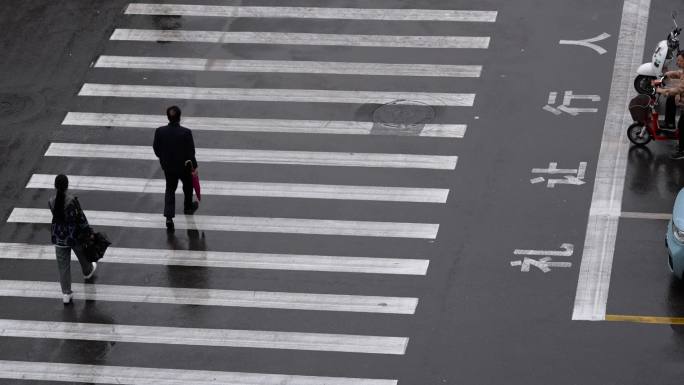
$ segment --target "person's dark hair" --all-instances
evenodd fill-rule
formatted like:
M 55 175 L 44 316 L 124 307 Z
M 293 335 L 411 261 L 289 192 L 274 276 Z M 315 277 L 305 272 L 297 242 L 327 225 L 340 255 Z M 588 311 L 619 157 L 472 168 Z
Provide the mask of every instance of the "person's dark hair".
M 67 176 L 63 174 L 58 174 L 55 179 L 54 185 L 57 191 L 53 211 L 53 216 L 56 221 L 61 222 L 65 221 L 64 212 L 64 208 L 66 196 L 66 191 L 68 188 L 68 180 Z
M 181 111 L 179 107 L 174 105 L 175 106 L 168 107 L 166 111 L 169 122 L 174 123 L 179 123 L 180 121 L 181 115 Z

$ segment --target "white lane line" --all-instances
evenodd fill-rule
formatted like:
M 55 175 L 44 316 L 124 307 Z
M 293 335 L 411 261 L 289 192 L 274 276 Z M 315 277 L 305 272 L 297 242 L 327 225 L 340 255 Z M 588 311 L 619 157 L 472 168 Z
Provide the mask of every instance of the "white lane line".
M 109 247 L 106 254 L 108 263 L 191 266 L 208 267 L 303 271 L 311 271 L 380 274 L 419 275 L 426 275 L 429 259 L 375 258 L 339 256 L 281 254 L 179 250 L 129 248 Z M 55 250 L 53 245 L 36 245 L 20 243 L 0 243 L 0 259 L 51 260 L 55 260 Z M 71 259 L 76 260 L 74 255 Z
M 446 203 L 449 190 L 445 189 L 368 186 L 302 184 L 245 182 L 219 181 L 201 180 L 202 195 L 264 197 L 314 199 L 357 200 L 397 202 L 436 203 Z M 165 180 L 159 179 L 71 175 L 69 177 L 69 190 L 123 192 L 164 194 L 165 189 Z M 54 188 L 55 175 L 33 174 L 25 188 L 33 188 L 50 189 Z M 178 194 L 183 194 L 179 189 Z
M 637 219 L 641 219 L 664 220 L 668 220 L 672 218 L 672 213 L 654 213 L 632 212 L 624 212 L 624 210 L 621 214 L 621 218 Z
M 139 343 L 209 346 L 247 348 L 300 350 L 356 353 L 404 355 L 409 338 L 376 336 L 268 331 L 169 327 L 87 323 L 0 319 L 0 336 L 5 337 L 76 340 L 105 341 Z
M 128 5 L 125 13 L 136 15 L 165 15 L 182 16 L 248 18 L 297 18 L 363 20 L 408 21 L 440 21 L 463 22 L 496 22 L 497 11 L 463 10 L 398 9 L 335 8 L 301 7 L 235 6 L 190 5 L 180 4 L 152 4 L 138 3 Z
M 117 29 L 111 35 L 111 40 L 156 42 L 160 41 L 206 43 L 235 44 L 311 45 L 320 46 L 375 47 L 408 48 L 474 49 L 488 49 L 490 37 L 472 36 L 416 36 L 372 35 L 328 34 L 304 33 L 256 32 L 233 32 L 213 31 L 179 30 L 118 29 Z
M 453 65 L 419 64 L 367 63 L 273 60 L 231 60 L 192 58 L 167 57 L 115 56 L 101 55 L 93 66 L 102 68 L 165 70 L 235 72 L 284 73 L 323 74 L 349 75 L 442 77 L 461 77 L 476 78 L 480 76 L 482 67 L 478 65 Z
M 374 122 L 348 121 L 257 119 L 206 117 L 189 117 L 183 117 L 183 124 L 195 130 L 237 132 L 273 132 L 311 134 L 328 134 L 369 135 L 374 134 Z M 158 115 L 128 114 L 69 112 L 62 123 L 64 125 L 105 127 L 157 128 L 167 120 L 166 116 Z M 463 124 L 425 124 L 417 136 L 425 137 L 463 138 L 467 127 Z M 392 135 L 391 130 L 383 129 L 378 132 L 382 135 Z M 396 135 L 404 134 L 398 128 Z
M 180 229 L 190 229 L 202 231 L 264 232 L 271 233 L 347 236 L 429 239 L 435 239 L 439 228 L 439 224 L 420 223 L 354 221 L 318 219 L 250 217 L 191 215 L 180 215 L 175 218 L 175 228 Z M 93 225 L 134 228 L 165 228 L 165 224 L 161 213 L 148 213 L 87 210 L 86 212 L 89 223 Z M 50 209 L 14 208 L 7 221 L 19 223 L 51 223 L 52 217 Z
M 71 364 L 44 362 L 33 362 L 0 360 L 0 378 L 10 379 L 56 381 L 84 383 L 140 385 L 185 385 L 189 384 L 198 385 L 319 385 L 396 385 L 398 380 L 308 376 L 254 373 L 152 368 L 144 367 L 110 366 Z
M 199 148 L 197 152 L 197 160 L 202 162 L 299 165 L 324 166 L 407 168 L 450 170 L 456 169 L 457 156 L 422 155 L 410 154 L 362 153 L 294 151 Z M 157 160 L 151 146 L 106 145 L 71 143 L 51 143 L 44 156 L 98 158 L 150 160 Z
M 81 300 L 170 304 L 278 309 L 375 313 L 398 314 L 414 314 L 418 302 L 417 298 L 301 293 L 204 289 L 140 286 L 133 286 L 73 283 L 74 299 Z M 0 280 L 0 296 L 61 299 L 62 294 L 58 282 Z
M 611 86 L 593 192 L 572 318 L 574 320 L 604 320 L 613 258 L 621 209 L 629 143 L 626 138 L 625 127 L 632 121 L 626 107 L 633 92 L 631 87 L 634 71 L 642 61 L 650 4 L 650 0 L 624 0 L 622 16 Z
M 103 84 L 85 83 L 77 95 L 82 96 L 170 99 L 200 100 L 239 101 L 299 102 L 316 103 L 384 104 L 400 100 L 408 100 L 435 106 L 470 107 L 474 102 L 474 94 L 444 93 L 414 92 L 351 91 L 329 90 L 295 89 L 230 88 L 196 87 L 164 86 L 133 85 L 119 84 Z

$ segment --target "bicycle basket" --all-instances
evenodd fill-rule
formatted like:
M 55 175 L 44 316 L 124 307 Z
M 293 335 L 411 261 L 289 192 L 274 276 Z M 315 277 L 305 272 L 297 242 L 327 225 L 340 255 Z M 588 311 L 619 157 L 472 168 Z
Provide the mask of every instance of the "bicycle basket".
M 641 94 L 636 96 L 630 101 L 629 106 L 629 110 L 632 117 L 634 121 L 642 124 L 646 124 L 650 118 L 650 107 L 649 107 L 651 99 L 648 95 Z

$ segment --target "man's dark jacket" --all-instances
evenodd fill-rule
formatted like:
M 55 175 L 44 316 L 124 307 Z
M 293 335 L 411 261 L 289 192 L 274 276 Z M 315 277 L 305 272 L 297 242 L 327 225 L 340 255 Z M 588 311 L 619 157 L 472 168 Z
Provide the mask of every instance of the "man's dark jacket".
M 160 127 L 156 129 L 154 138 L 153 147 L 155 154 L 160 160 L 162 168 L 166 171 L 181 173 L 185 168 L 185 160 L 192 160 L 193 169 L 197 167 L 197 162 L 195 156 L 195 149 L 194 142 L 191 130 L 182 126 L 178 123 L 170 123 L 169 125 Z

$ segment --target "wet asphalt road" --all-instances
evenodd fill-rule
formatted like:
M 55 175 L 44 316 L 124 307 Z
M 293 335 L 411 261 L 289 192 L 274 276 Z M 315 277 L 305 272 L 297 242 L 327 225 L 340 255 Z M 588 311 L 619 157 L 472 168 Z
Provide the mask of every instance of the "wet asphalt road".
M 103 263 L 95 284 L 410 297 L 419 298 L 415 314 L 384 314 L 78 300 L 67 308 L 56 299 L 0 296 L 0 318 L 4 319 L 409 337 L 406 353 L 397 355 L 0 337 L 0 360 L 381 379 L 397 379 L 399 384 L 670 384 L 684 374 L 681 330 L 674 326 L 570 321 L 573 305 L 622 9 L 612 1 L 491 1 L 375 2 L 372 7 L 497 10 L 496 23 L 346 21 L 177 18 L 123 15 L 127 1 L 7 1 L 0 5 L 0 18 L 8 33 L 1 38 L 5 58 L 0 63 L 3 98 L 0 137 L 3 175 L 0 242 L 49 243 L 48 225 L 5 223 L 14 207 L 44 208 L 51 191 L 24 188 L 33 173 L 162 178 L 158 164 L 152 161 L 55 158 L 42 156 L 51 142 L 144 145 L 151 143 L 152 131 L 140 128 L 61 126 L 67 111 L 158 114 L 170 103 L 179 103 L 187 115 L 220 117 L 370 121 L 377 104 L 188 101 L 75 96 L 84 83 L 233 87 L 476 93 L 474 107 L 435 107 L 435 123 L 468 124 L 464 138 L 453 139 L 392 135 L 331 135 L 194 131 L 198 148 L 426 154 L 459 156 L 455 170 L 438 170 L 202 163 L 202 179 L 269 182 L 449 188 L 447 204 L 206 196 L 198 215 L 303 218 L 440 224 L 437 240 L 211 231 L 166 233 L 160 229 L 105 228 L 117 247 L 430 259 L 427 274 L 418 276 Z M 480 79 L 375 76 L 184 72 L 90 68 L 99 55 L 206 57 L 218 59 L 303 60 L 483 65 Z M 669 277 L 663 245 L 664 221 L 622 219 L 620 223 L 607 314 L 684 316 L 684 288 Z M 491 36 L 489 49 L 352 48 L 245 44 L 233 45 L 108 41 L 114 28 L 431 35 Z M 668 212 L 682 183 L 678 165 L 667 158 L 671 143 L 651 143 L 646 151 L 630 151 L 622 211 Z M 164 205 L 160 194 L 79 191 L 77 195 L 87 210 L 160 213 Z M 515 249 L 558 250 L 562 243 L 574 244 L 574 254 L 553 261 L 571 262 L 573 267 L 524 272 L 512 265 Z M 1 259 L 0 279 L 54 282 L 57 274 L 53 261 Z M 546 183 L 530 183 L 533 168 L 546 168 L 551 161 L 571 170 L 587 162 L 586 185 L 546 187 Z M 599 108 L 597 113 L 555 115 L 542 109 L 550 93 L 570 90 L 577 95 L 600 95 L 601 102 L 579 101 L 578 106 Z M 670 4 L 657 0 L 651 6 L 645 57 L 668 30 Z M 586 39 L 607 32 L 611 37 L 598 43 L 609 52 L 602 56 L 585 47 L 558 45 L 560 39 Z M 370 7 L 365 2 L 331 1 L 325 7 Z M 242 5 L 284 5 L 279 2 L 260 1 Z M 314 2 L 297 1 L 290 6 L 322 6 Z M 1 383 L 31 383 L 15 379 Z

